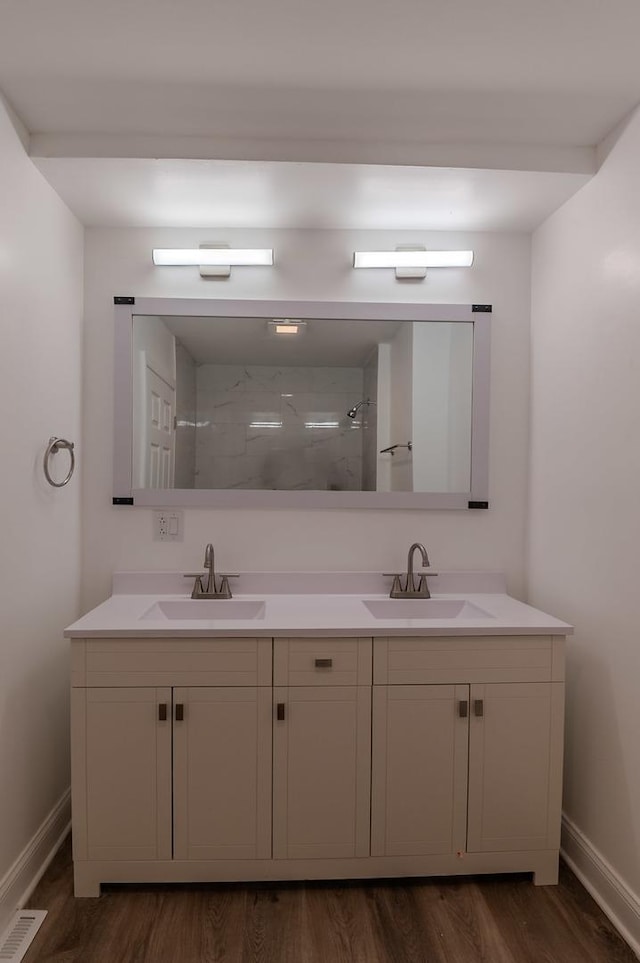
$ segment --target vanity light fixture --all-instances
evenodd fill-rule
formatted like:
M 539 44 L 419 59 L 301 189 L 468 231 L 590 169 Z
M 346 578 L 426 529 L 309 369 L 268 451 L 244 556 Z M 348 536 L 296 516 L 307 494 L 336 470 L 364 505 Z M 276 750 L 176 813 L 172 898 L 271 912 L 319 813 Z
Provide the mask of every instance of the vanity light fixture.
M 274 262 L 273 249 L 254 249 L 232 248 L 225 244 L 219 243 L 201 244 L 198 248 L 188 249 L 152 249 L 153 263 L 157 266 L 199 266 L 201 277 L 229 277 L 232 266 L 272 266 Z
M 425 278 L 427 268 L 454 267 L 469 267 L 473 264 L 474 252 L 469 250 L 465 251 L 447 251 L 441 250 L 431 251 L 418 246 L 400 246 L 393 251 L 355 251 L 353 257 L 353 268 L 395 268 L 397 278 Z
M 290 337 L 303 334 L 306 329 L 306 322 L 299 319 L 281 318 L 267 321 L 268 333 L 274 336 L 279 336 Z

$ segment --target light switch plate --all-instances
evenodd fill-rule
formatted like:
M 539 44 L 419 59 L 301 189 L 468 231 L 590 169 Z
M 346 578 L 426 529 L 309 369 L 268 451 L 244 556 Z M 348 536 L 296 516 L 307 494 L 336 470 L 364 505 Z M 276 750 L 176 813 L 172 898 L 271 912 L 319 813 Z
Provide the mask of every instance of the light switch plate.
M 153 510 L 153 541 L 174 542 L 183 541 L 183 512 L 174 510 Z

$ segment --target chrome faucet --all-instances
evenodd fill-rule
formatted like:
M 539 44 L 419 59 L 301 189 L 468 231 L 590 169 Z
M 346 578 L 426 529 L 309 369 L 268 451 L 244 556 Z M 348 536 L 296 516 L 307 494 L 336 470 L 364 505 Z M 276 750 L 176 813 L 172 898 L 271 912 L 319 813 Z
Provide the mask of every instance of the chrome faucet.
M 427 552 L 423 544 L 414 542 L 409 549 L 406 574 L 393 574 L 393 581 L 390 594 L 390 598 L 420 598 L 427 599 L 431 597 L 428 586 L 426 573 L 419 573 L 417 586 L 413 568 L 414 556 L 416 550 L 420 552 L 423 568 L 430 565 Z M 432 576 L 437 573 L 428 573 Z
M 231 599 L 232 595 L 228 579 L 239 577 L 234 574 L 219 574 L 219 586 L 216 582 L 215 563 L 215 555 L 213 545 L 208 543 L 205 550 L 204 567 L 207 571 L 203 574 L 197 573 L 186 573 L 184 577 L 191 577 L 195 579 L 191 597 L 195 599 Z M 206 574 L 206 583 L 203 587 L 203 580 Z

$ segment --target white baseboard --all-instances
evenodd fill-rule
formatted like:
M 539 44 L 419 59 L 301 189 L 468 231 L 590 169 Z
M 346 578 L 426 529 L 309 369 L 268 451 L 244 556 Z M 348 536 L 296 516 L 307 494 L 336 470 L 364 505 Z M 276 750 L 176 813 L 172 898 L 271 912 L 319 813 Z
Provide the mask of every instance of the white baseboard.
M 0 934 L 4 931 L 17 909 L 21 909 L 30 896 L 69 831 L 71 816 L 71 807 L 70 790 L 67 790 L 45 819 L 35 834 L 2 879 L 0 879 Z
M 567 816 L 563 814 L 561 853 L 566 862 L 637 956 L 640 958 L 640 898 L 631 889 L 602 855 Z

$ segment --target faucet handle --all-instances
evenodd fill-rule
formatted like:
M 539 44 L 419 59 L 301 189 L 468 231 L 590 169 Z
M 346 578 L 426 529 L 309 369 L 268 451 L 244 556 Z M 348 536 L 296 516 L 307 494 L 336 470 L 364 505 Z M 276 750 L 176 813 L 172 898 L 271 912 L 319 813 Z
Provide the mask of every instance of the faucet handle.
M 194 575 L 195 579 L 191 595 L 191 598 L 194 599 L 200 598 L 204 593 L 204 589 L 202 583 L 203 575 Z
M 220 575 L 220 587 L 216 594 L 220 596 L 221 598 L 228 599 L 232 598 L 232 595 L 228 579 L 230 577 L 226 575 Z
M 413 591 L 420 595 L 429 598 L 429 591 L 426 578 L 426 574 L 422 573 L 418 573 L 418 581 L 417 588 L 414 580 Z
M 400 597 L 404 594 L 402 588 L 399 574 L 395 574 L 393 577 L 392 587 L 390 593 L 390 598 L 396 598 Z
M 204 572 L 190 572 L 188 573 L 183 573 L 183 577 L 186 578 L 201 578 L 208 573 Z

